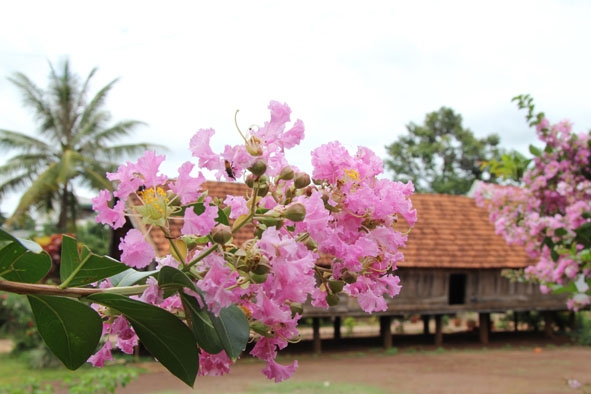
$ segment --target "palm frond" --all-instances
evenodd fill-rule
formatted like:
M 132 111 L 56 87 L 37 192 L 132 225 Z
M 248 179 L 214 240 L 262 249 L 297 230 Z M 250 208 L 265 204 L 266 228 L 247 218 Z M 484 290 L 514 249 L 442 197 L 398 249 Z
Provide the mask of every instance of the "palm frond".
M 25 152 L 40 151 L 52 151 L 54 147 L 41 140 L 26 134 L 10 130 L 0 129 L 0 150 L 20 150 Z
M 46 100 L 44 91 L 31 81 L 27 76 L 22 73 L 16 73 L 7 79 L 20 90 L 23 100 L 25 106 L 33 110 L 35 117 L 35 119 L 41 123 L 40 132 L 44 133 L 53 128 L 55 124 L 55 120 L 51 108 Z
M 40 174 L 24 192 L 16 207 L 15 211 L 7 221 L 7 225 L 28 212 L 31 207 L 35 206 L 40 202 L 46 202 L 59 194 L 59 185 L 56 181 L 59 169 L 55 164 L 50 166 L 41 174 Z

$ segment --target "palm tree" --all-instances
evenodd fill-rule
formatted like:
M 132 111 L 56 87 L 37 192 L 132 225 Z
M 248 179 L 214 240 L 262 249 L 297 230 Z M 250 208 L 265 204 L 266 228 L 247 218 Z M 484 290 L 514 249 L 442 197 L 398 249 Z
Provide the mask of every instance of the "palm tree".
M 47 90 L 40 89 L 24 74 L 16 73 L 8 79 L 21 91 L 25 106 L 31 109 L 39 126 L 37 136 L 8 130 L 0 129 L 0 151 L 19 151 L 16 155 L 8 159 L 0 168 L 0 197 L 9 191 L 25 190 L 15 210 L 7 221 L 7 225 L 21 218 L 34 208 L 42 212 L 58 212 L 57 231 L 75 231 L 75 223 L 79 206 L 74 187 L 84 186 L 94 190 L 113 187 L 104 175 L 117 169 L 114 162 L 126 155 L 134 155 L 156 146 L 145 143 L 111 145 L 114 141 L 127 136 L 136 128 L 145 123 L 134 120 L 125 120 L 110 125 L 110 113 L 104 110 L 105 99 L 118 79 L 113 80 L 101 89 L 88 101 L 89 84 L 97 69 L 93 69 L 82 83 L 78 75 L 71 72 L 69 61 L 65 60 L 59 74 L 50 62 L 50 72 Z

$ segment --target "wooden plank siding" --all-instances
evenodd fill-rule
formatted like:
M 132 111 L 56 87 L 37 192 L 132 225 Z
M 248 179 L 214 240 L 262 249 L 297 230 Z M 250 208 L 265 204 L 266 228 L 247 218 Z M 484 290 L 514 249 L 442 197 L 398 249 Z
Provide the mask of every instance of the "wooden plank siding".
M 545 295 L 540 292 L 539 286 L 533 283 L 523 283 L 513 282 L 501 276 L 501 269 L 460 270 L 448 269 L 418 269 L 400 268 L 397 272 L 401 280 L 402 286 L 401 294 L 388 300 L 388 311 L 375 313 L 381 315 L 398 315 L 421 314 L 427 315 L 444 314 L 453 314 L 459 312 L 471 312 L 502 313 L 508 311 L 531 311 L 536 310 L 545 311 L 550 310 L 555 311 L 566 310 L 566 296 Z M 304 317 L 366 316 L 355 300 L 342 296 L 339 304 L 326 310 L 321 308 L 315 308 L 308 304 L 304 309 Z M 450 304 L 450 278 L 452 274 L 466 275 L 464 303 Z

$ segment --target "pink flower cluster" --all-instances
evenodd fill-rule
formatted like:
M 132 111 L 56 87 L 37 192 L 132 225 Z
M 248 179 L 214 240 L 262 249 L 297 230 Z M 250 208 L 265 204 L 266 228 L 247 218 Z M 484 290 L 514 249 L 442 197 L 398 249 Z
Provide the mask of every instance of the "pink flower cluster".
M 246 196 L 228 196 L 220 207 L 200 188 L 205 179 L 202 173 L 190 175 L 195 165 L 189 162 L 182 164 L 177 179 L 169 179 L 158 171 L 164 157 L 149 151 L 135 163 L 127 163 L 107 177 L 116 182 L 115 192 L 103 191 L 93 200 L 98 221 L 116 228 L 122 225 L 126 215 L 134 216 L 148 227 L 160 227 L 170 238 L 169 219 L 181 217 L 184 221 L 181 237 L 170 241 L 172 247 L 191 239 L 196 242 L 185 244 L 186 253 L 177 253 L 157 258 L 144 233 L 134 228 L 121 241 L 122 261 L 131 267 L 143 268 L 156 259 L 158 269 L 168 264 L 188 274 L 201 292 L 205 306 L 216 315 L 225 307 L 237 304 L 248 319 L 254 344 L 250 354 L 267 362 L 263 372 L 268 378 L 280 381 L 292 376 L 298 362 L 284 367 L 275 361 L 278 352 L 299 336 L 297 326 L 304 305 L 309 299 L 316 307 L 328 307 L 338 302 L 340 294 L 356 297 L 364 310 L 370 312 L 387 310 L 387 298 L 396 296 L 401 288 L 399 279 L 394 273 L 407 239 L 406 232 L 417 220 L 410 198 L 414 190 L 413 185 L 378 178 L 383 172 L 382 162 L 370 149 L 362 148 L 352 155 L 337 141 L 321 146 L 312 152 L 313 175 L 309 175 L 288 164 L 284 151 L 299 144 L 305 134 L 303 124 L 299 119 L 288 128 L 291 111 L 287 105 L 273 101 L 269 104 L 270 120 L 242 135 L 244 143 L 233 146 L 227 145 L 221 154 L 214 153 L 209 144 L 214 133 L 213 129 L 199 130 L 190 141 L 190 149 L 199 166 L 215 172 L 217 178 L 231 181 L 242 179 L 250 189 Z M 151 278 L 141 300 L 161 307 L 180 316 L 184 315 L 178 294 L 163 298 L 155 279 Z M 225 353 L 212 355 L 201 350 L 200 374 L 220 375 L 228 372 L 232 361 Z M 253 238 L 240 245 L 233 244 L 232 235 L 248 222 L 255 226 Z M 223 207 L 228 210 L 232 226 L 221 223 L 218 212 Z M 109 353 L 109 346 L 91 360 L 98 365 Z M 397 228 L 397 221 L 405 220 L 402 231 Z M 322 262 L 321 256 L 330 256 L 328 264 Z M 113 316 L 105 320 L 114 327 Z M 118 327 L 110 333 L 126 332 Z
M 477 194 L 478 203 L 489 207 L 491 220 L 495 226 L 497 233 L 503 235 L 509 243 L 524 245 L 530 256 L 538 259 L 538 263 L 525 271 L 528 276 L 541 282 L 543 291 L 548 291 L 557 286 L 565 286 L 578 280 L 588 281 L 591 273 L 591 265 L 587 258 L 588 247 L 577 240 L 577 231 L 586 223 L 591 222 L 591 133 L 572 133 L 572 123 L 565 121 L 551 125 L 547 119 L 543 118 L 536 127 L 538 137 L 545 145 L 545 149 L 533 158 L 533 164 L 525 173 L 522 180 L 522 187 L 502 186 L 483 184 Z M 591 298 L 587 290 L 583 291 L 577 286 L 576 295 L 568 302 L 571 308 L 575 309 L 591 304 Z

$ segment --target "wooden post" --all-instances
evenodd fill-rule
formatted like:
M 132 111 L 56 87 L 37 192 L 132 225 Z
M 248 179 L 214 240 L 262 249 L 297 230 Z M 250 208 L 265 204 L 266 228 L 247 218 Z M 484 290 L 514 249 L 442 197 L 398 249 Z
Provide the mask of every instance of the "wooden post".
M 514 327 L 514 331 L 516 331 L 517 333 L 518 329 L 519 319 L 518 312 L 514 312 L 513 315 Z
M 423 322 L 423 335 L 427 336 L 428 334 L 429 336 L 429 328 L 430 316 L 428 315 L 422 315 L 421 318 Z
M 489 343 L 490 320 L 490 313 L 479 313 L 479 332 L 480 342 L 485 345 Z
M 572 311 L 570 311 L 569 314 L 569 322 L 568 320 L 569 327 L 571 331 L 575 331 L 577 328 L 576 313 Z
M 544 334 L 546 338 L 549 338 L 553 336 L 552 323 L 553 325 L 553 315 L 552 311 L 545 311 L 543 312 L 544 322 Z
M 333 323 L 334 333 L 334 339 L 336 340 L 340 340 L 341 338 L 341 322 L 342 324 L 341 318 L 340 316 L 336 316 L 334 319 Z
M 442 325 L 442 315 L 435 315 L 435 345 L 438 346 L 442 346 L 443 342 Z
M 384 349 L 390 349 L 392 346 L 392 344 L 391 320 L 392 320 L 391 316 L 380 316 L 380 332 L 382 337 L 383 345 Z
M 314 353 L 319 354 L 321 353 L 321 348 L 320 327 L 320 318 L 314 316 L 313 321 L 313 349 Z

